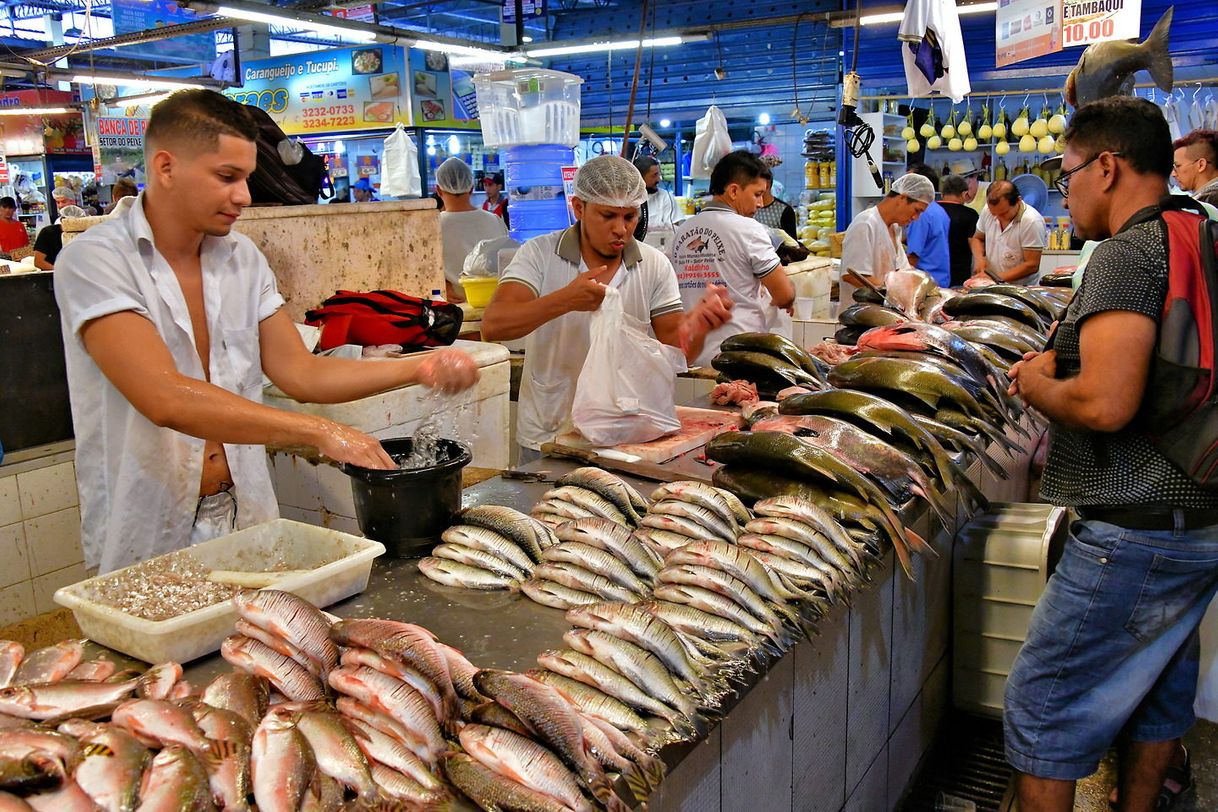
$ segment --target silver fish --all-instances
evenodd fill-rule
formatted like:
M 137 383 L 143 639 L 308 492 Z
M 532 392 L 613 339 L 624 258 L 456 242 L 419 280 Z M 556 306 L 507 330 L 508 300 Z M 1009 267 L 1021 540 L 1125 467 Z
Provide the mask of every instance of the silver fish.
M 565 610 L 575 606 L 600 602 L 604 599 L 596 594 L 577 589 L 573 589 L 554 582 L 538 578 L 534 578 L 521 584 L 520 589 L 528 598 L 542 605 Z
M 711 485 L 691 480 L 664 483 L 650 495 L 654 503 L 668 499 L 683 501 L 703 508 L 712 512 L 726 524 L 736 526 L 740 524 L 732 506 L 719 490 Z
M 301 650 L 288 641 L 242 618 L 238 617 L 234 624 L 234 632 L 238 635 L 246 637 L 259 642 L 279 654 L 292 660 L 308 671 L 315 677 L 321 678 L 323 674 L 321 666 Z
M 781 496 L 759 501 L 754 508 L 759 517 L 784 518 L 794 519 L 808 525 L 828 538 L 839 551 L 849 556 L 857 569 L 863 568 L 863 561 L 857 545 L 850 538 L 841 525 L 826 510 L 815 504 L 797 497 Z
M 282 638 L 318 664 L 321 675 L 337 665 L 338 657 L 337 648 L 329 637 L 330 622 L 317 607 L 293 594 L 278 590 L 242 590 L 234 596 L 233 603 L 242 618 Z
M 590 512 L 594 515 L 624 525 L 633 524 L 624 512 L 617 508 L 613 503 L 602 496 L 596 491 L 573 485 L 566 485 L 549 490 L 543 494 L 543 500 L 552 503 L 558 501 L 570 503 Z
M 641 526 L 684 536 L 690 541 L 718 538 L 716 534 L 708 530 L 696 521 L 679 516 L 653 513 L 649 513 L 641 520 Z
M 639 578 L 651 583 L 662 565 L 662 558 L 627 528 L 608 520 L 595 518 L 568 522 L 560 526 L 556 532 L 560 542 L 575 542 L 598 548 L 614 555 L 627 564 Z
M 582 795 L 579 781 L 554 753 L 532 740 L 511 731 L 482 725 L 468 725 L 460 732 L 460 742 L 466 752 L 485 766 L 534 790 L 557 799 L 572 809 L 592 812 L 593 808 Z
M 167 699 L 173 687 L 183 676 L 183 670 L 180 664 L 173 662 L 169 662 L 151 666 L 137 681 L 137 697 L 149 699 Z
M 7 687 L 16 673 L 25 653 L 24 648 L 19 642 L 4 640 L 0 642 L 0 688 Z
M 296 724 L 298 729 L 305 737 L 313 751 L 320 772 L 333 778 L 356 793 L 361 798 L 372 799 L 378 792 L 369 770 L 369 766 L 363 752 L 350 731 L 342 724 L 342 716 L 328 709 L 324 711 L 307 711 L 298 715 Z
M 568 541 L 547 549 L 543 554 L 543 559 L 547 562 L 564 562 L 574 564 L 594 572 L 635 593 L 644 594 L 648 591 L 649 587 L 623 560 L 612 553 L 597 547 L 577 541 Z
M 453 525 L 441 534 L 442 541 L 451 544 L 457 544 L 489 553 L 498 556 L 526 572 L 530 570 L 534 562 L 527 552 L 508 538 L 492 530 L 470 525 Z
M 635 591 L 619 585 L 605 577 L 579 565 L 563 561 L 539 564 L 535 569 L 534 574 L 535 578 L 552 582 L 600 596 L 602 600 L 619 600 L 628 601 L 643 596 L 648 590 Z
M 430 764 L 435 764 L 444 748 L 443 734 L 432 707 L 420 693 L 409 686 L 375 670 L 364 667 L 341 666 L 330 673 L 329 682 L 334 689 L 391 718 L 412 734 L 420 747 L 414 751 Z
M 478 669 L 457 649 L 442 643 L 437 643 L 437 647 L 444 656 L 448 665 L 453 684 L 458 694 L 464 698 L 477 701 L 486 700 L 477 691 L 473 683 L 473 676 Z
M 459 517 L 461 523 L 491 530 L 510 540 L 527 553 L 534 562 L 540 560 L 541 551 L 547 546 L 550 537 L 538 522 L 530 517 L 511 508 L 491 505 L 482 505 L 464 510 Z
M 291 718 L 283 714 L 269 712 L 261 721 L 253 736 L 251 755 L 251 766 L 253 793 L 259 812 L 295 812 L 301 805 L 308 787 L 314 780 L 316 773 L 316 761 L 310 745 Z
M 206 737 L 213 742 L 211 757 L 206 762 L 212 794 L 217 804 L 227 810 L 249 809 L 247 798 L 251 790 L 250 757 L 253 733 L 253 729 L 246 720 L 235 712 L 217 708 L 198 702 L 189 706 L 192 715 Z
M 769 638 L 779 649 L 785 651 L 790 645 L 792 641 L 779 626 L 764 621 L 756 617 L 733 601 L 705 588 L 691 585 L 665 584 L 656 588 L 654 595 L 657 600 L 684 604 L 733 622 L 744 627 L 755 634 Z
M 566 521 L 598 517 L 597 513 L 580 505 L 559 499 L 543 499 L 536 504 L 530 514 L 532 518 L 555 527 L 559 526 Z
M 219 675 L 203 689 L 200 700 L 210 706 L 234 712 L 243 718 L 252 728 L 256 727 L 267 709 L 268 701 L 268 683 L 263 679 L 247 673 L 238 671 Z
M 135 680 L 119 683 L 101 683 L 67 680 L 43 684 L 16 685 L 0 690 L 0 713 L 20 718 L 43 721 L 74 715 L 98 717 L 105 715 L 135 690 L 136 684 Z
M 393 658 L 384 657 L 372 650 L 358 647 L 344 649 L 339 662 L 345 666 L 355 667 L 362 666 L 371 668 L 406 684 L 424 696 L 432 706 L 438 719 L 443 718 L 445 713 L 442 698 L 434 683 L 414 669 Z
M 567 612 L 566 619 L 578 627 L 602 631 L 645 648 L 661 660 L 669 671 L 686 681 L 697 684 L 707 677 L 706 661 L 666 623 L 632 603 L 603 603 L 571 609 Z
M 727 542 L 734 542 L 737 532 L 734 517 L 729 523 L 713 511 L 695 504 L 678 499 L 669 498 L 653 503 L 649 513 L 680 517 L 692 521 L 703 529 L 703 537 L 715 537 Z
M 221 647 L 221 654 L 229 663 L 242 670 L 268 680 L 284 696 L 293 701 L 310 701 L 324 698 L 324 690 L 319 679 L 294 660 L 275 651 L 258 641 L 235 634 L 224 640 Z
M 25 653 L 9 682 L 10 685 L 42 684 L 63 680 L 69 672 L 79 664 L 83 658 L 85 640 L 77 639 L 63 641 L 48 647 Z
M 211 751 L 211 745 L 189 710 L 164 700 L 135 699 L 120 705 L 114 712 L 111 718 L 112 723 L 121 727 L 149 746 L 161 746 L 177 743 L 199 754 Z
M 647 545 L 660 559 L 669 552 L 692 542 L 694 539 L 681 533 L 649 527 L 641 527 L 635 531 L 635 536 Z
M 602 469 L 594 467 L 580 467 L 566 474 L 557 480 L 559 486 L 574 485 L 594 491 L 610 502 L 629 518 L 636 521 L 647 511 L 648 503 L 640 493 L 618 476 Z
M 384 794 L 410 805 L 406 808 L 419 808 L 423 809 L 442 808 L 450 799 L 446 790 L 430 790 L 409 777 L 379 764 L 372 764 L 371 774 L 377 785 Z
M 750 555 L 749 551 L 736 545 L 717 541 L 699 541 L 671 553 L 666 557 L 666 566 L 687 563 L 702 565 L 721 569 L 749 585 L 761 596 L 776 604 L 801 597 L 784 588 L 774 580 L 766 569 Z
M 433 557 L 424 557 L 419 560 L 417 565 L 421 573 L 430 580 L 448 586 L 470 589 L 487 590 L 507 589 L 517 582 L 517 578 L 500 574 L 492 571 L 448 559 Z
M 571 808 L 551 796 L 537 792 L 493 770 L 466 754 L 454 752 L 446 755 L 444 763 L 445 771 L 451 783 L 483 809 L 498 809 L 529 810 L 533 812 L 570 812 Z
M 638 734 L 646 739 L 653 736 L 654 732 L 645 719 L 625 703 L 594 686 L 546 669 L 534 669 L 527 672 L 528 675 L 554 688 L 583 713 L 605 720 L 618 729 Z
M 665 568 L 660 575 L 660 583 L 690 585 L 708 589 L 733 601 L 747 612 L 771 625 L 781 625 L 784 620 L 794 621 L 794 613 L 784 607 L 768 605 L 748 584 L 721 570 L 693 564 L 677 564 Z
M 207 772 L 194 753 L 182 746 L 171 743 L 154 756 L 141 781 L 139 810 L 174 812 L 204 812 L 214 808 L 208 782 Z
M 698 710 L 695 705 L 683 692 L 684 685 L 678 682 L 657 657 L 641 647 L 601 631 L 576 628 L 569 630 L 563 637 L 564 642 L 573 650 L 587 655 L 621 673 L 654 698 L 679 711 L 686 717 L 692 719 Z
M 115 725 L 104 725 L 73 718 L 60 725 L 61 731 L 78 739 L 84 746 L 82 750 L 83 758 L 73 773 L 73 779 L 99 807 L 110 812 L 132 812 L 139 803 L 139 792 L 143 773 L 153 754 L 132 735 Z
M 345 717 L 348 721 L 357 745 L 369 760 L 382 764 L 411 778 L 427 789 L 436 790 L 442 789 L 442 785 L 428 767 L 426 763 L 404 744 L 389 734 L 360 719 Z
M 527 578 L 531 569 L 521 568 L 495 554 L 457 544 L 441 543 L 433 548 L 430 554 L 434 557 L 454 561 L 483 569 L 514 580 L 523 580 Z

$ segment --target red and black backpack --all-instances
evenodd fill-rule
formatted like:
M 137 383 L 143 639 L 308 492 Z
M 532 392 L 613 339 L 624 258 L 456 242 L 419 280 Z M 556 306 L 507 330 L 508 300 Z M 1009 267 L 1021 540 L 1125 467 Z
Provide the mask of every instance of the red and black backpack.
M 1162 201 L 1155 214 L 1162 217 L 1167 230 L 1168 284 L 1153 358 L 1140 414 L 1141 424 L 1161 453 L 1201 486 L 1218 489 L 1218 377 L 1216 373 L 1216 353 L 1218 349 L 1218 222 L 1210 220 L 1203 207 L 1187 196 L 1172 195 Z
M 451 345 L 459 335 L 464 313 L 459 306 L 451 303 L 426 300 L 393 290 L 358 292 L 339 290 L 335 295 L 326 299 L 318 309 L 306 311 L 306 324 L 322 328 L 319 349 L 324 351 L 345 344 L 369 346 L 400 344 L 405 350 Z

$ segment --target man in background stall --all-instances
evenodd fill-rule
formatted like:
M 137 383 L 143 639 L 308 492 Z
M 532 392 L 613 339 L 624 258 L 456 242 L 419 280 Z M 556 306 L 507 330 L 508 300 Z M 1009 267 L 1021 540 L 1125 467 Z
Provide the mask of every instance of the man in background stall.
M 680 215 L 680 211 L 672 192 L 661 186 L 661 170 L 658 161 L 648 155 L 634 159 L 634 165 L 644 180 L 647 191 L 648 229 L 672 229 Z
M 508 209 L 509 198 L 504 191 L 505 178 L 503 172 L 486 173 L 483 178 L 482 183 L 486 198 L 481 206 L 482 210 L 490 212 L 503 220 L 505 227 L 510 228 L 510 223 Z
M 771 229 L 780 230 L 794 239 L 798 239 L 797 230 L 797 217 L 793 207 L 773 194 L 774 181 L 772 167 L 766 166 L 762 176 L 766 183 L 761 202 L 754 215 L 754 219 Z
M 375 202 L 379 202 L 375 195 L 375 188 L 368 177 L 363 177 L 350 187 L 355 203 Z
M 569 228 L 526 241 L 501 275 L 500 283 L 482 318 L 482 333 L 485 340 L 502 341 L 527 337 L 518 408 L 517 438 L 523 463 L 539 457 L 541 445 L 554 439 L 569 419 L 577 383 L 589 350 L 591 313 L 599 308 L 609 286 L 619 291 L 625 313 L 647 326 L 660 342 L 682 349 L 688 359 L 696 358 L 708 333 L 726 322 L 733 305 L 722 288 L 713 286 L 685 313 L 672 266 L 663 252 L 633 239 L 641 205 L 647 200 L 646 186 L 634 165 L 619 156 L 599 156 L 585 163 L 575 174 L 572 204 L 577 223 Z
M 986 210 L 980 215 L 976 231 L 970 241 L 974 258 L 973 277 L 980 277 L 988 271 L 1003 282 L 1024 285 L 1034 285 L 1039 277 L 1039 268 L 1046 237 L 1044 220 L 1040 212 L 1023 200 L 1017 187 L 1008 179 L 990 184 L 986 194 Z
M 939 204 L 949 217 L 948 243 L 950 258 L 950 283 L 952 287 L 959 287 L 972 275 L 973 257 L 970 242 L 977 229 L 979 213 L 967 204 L 966 197 L 969 185 L 967 179 L 955 174 L 944 177 Z
M 29 233 L 16 215 L 17 203 L 13 196 L 0 197 L 0 252 L 8 253 L 29 245 Z
M 693 366 L 708 366 L 723 340 L 740 332 L 767 332 L 767 326 L 775 319 L 774 308 L 790 310 L 794 303 L 795 291 L 782 266 L 767 228 L 752 217 L 763 199 L 766 165 L 755 155 L 742 149 L 722 157 L 712 170 L 709 189 L 713 199 L 700 213 L 683 221 L 674 234 L 672 254 L 681 296 L 686 307 L 693 307 L 711 287 L 725 287 L 733 304 L 730 319 L 707 336 L 700 353 L 694 356 Z
M 932 198 L 927 208 L 904 229 L 908 261 L 913 268 L 928 273 L 939 287 L 949 287 L 951 280 L 951 257 L 949 241 L 950 219 L 945 209 Z M 916 164 L 909 168 L 909 172 L 924 176 L 934 188 L 939 188 L 940 179 L 937 173 L 926 164 Z
M 329 459 L 378 470 L 395 466 L 376 438 L 326 418 L 262 405 L 263 374 L 290 397 L 302 402 L 339 403 L 415 382 L 453 392 L 473 385 L 479 370 L 466 353 L 447 349 L 398 360 L 355 360 L 313 355 L 305 348 L 266 260 L 250 239 L 232 229 L 250 198 L 247 180 L 255 168 L 257 125 L 245 107 L 212 90 L 181 90 L 153 107 L 145 135 L 147 188 L 127 206 L 64 246 L 56 264 L 55 296 L 60 310 L 75 438 L 82 540 L 87 565 L 106 572 L 278 517 L 278 509 L 267 466 L 266 445 L 313 447 Z
M 474 207 L 471 200 L 474 182 L 472 167 L 459 158 L 451 156 L 436 169 L 435 178 L 436 191 L 443 201 L 443 208 L 440 214 L 440 225 L 447 300 L 451 302 L 465 302 L 465 294 L 460 282 L 465 260 L 472 249 L 481 241 L 507 236 L 507 228 L 503 221 L 493 213 Z
M 904 270 L 910 267 L 899 231 L 918 218 L 934 200 L 935 188 L 927 178 L 917 174 L 905 174 L 894 182 L 889 193 L 878 203 L 855 216 L 844 234 L 841 262 L 842 274 L 852 271 L 878 286 L 883 286 L 887 275 L 895 270 Z M 842 279 L 840 301 L 849 303 L 855 286 Z
M 1194 130 L 1173 143 L 1173 166 L 1172 175 L 1177 181 L 1181 189 L 1189 193 L 1196 199 L 1202 202 L 1218 206 L 1218 130 Z

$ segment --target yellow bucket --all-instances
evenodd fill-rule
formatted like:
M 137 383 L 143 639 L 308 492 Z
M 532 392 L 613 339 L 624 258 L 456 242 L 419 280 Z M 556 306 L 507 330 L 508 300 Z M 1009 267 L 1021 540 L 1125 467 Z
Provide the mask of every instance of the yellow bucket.
M 463 277 L 461 283 L 466 295 L 467 302 L 474 308 L 485 308 L 491 300 L 499 280 L 495 277 Z

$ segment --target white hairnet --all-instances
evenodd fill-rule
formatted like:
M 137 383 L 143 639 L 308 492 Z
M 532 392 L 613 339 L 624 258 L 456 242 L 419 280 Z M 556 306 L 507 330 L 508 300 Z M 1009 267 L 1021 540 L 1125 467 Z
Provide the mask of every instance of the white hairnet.
M 647 189 L 640 173 L 631 162 L 617 156 L 605 155 L 590 160 L 579 168 L 575 176 L 573 195 L 585 202 L 620 208 L 639 207 L 648 199 Z
M 895 181 L 891 188 L 892 192 L 903 195 L 910 199 L 928 203 L 934 202 L 935 196 L 935 188 L 931 181 L 923 175 L 911 173 L 902 176 Z
M 60 186 L 53 189 L 51 193 L 53 198 L 60 200 L 65 200 L 74 202 L 78 200 L 77 193 L 72 189 L 68 187 L 64 187 Z
M 60 218 L 75 218 L 88 216 L 88 213 L 81 207 L 74 205 L 68 205 L 60 208 L 59 211 Z
M 463 194 L 472 190 L 474 183 L 474 175 L 471 167 L 458 157 L 451 157 L 443 162 L 436 170 L 436 186 L 443 191 L 453 194 Z

